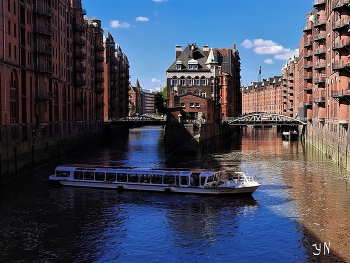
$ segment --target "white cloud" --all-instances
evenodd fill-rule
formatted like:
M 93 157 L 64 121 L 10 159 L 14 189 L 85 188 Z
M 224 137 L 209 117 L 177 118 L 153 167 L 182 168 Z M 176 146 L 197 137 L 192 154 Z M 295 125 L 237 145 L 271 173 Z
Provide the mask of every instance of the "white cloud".
M 242 42 L 241 46 L 242 46 L 247 49 L 254 48 L 253 50 L 256 54 L 263 55 L 267 54 L 272 55 L 270 54 L 275 55 L 274 58 L 280 60 L 287 60 L 294 55 L 298 55 L 298 49 L 292 50 L 279 45 L 271 40 L 267 40 L 259 39 L 249 40 L 247 39 Z
M 119 20 L 114 20 L 110 22 L 110 26 L 113 28 L 129 28 L 130 26 L 131 25 L 125 22 L 121 23 L 120 24 Z
M 271 59 L 267 59 L 263 61 L 265 62 L 263 63 L 270 64 L 274 64 L 273 60 Z
M 136 21 L 142 22 L 146 22 L 150 20 L 146 17 L 140 17 L 142 16 L 138 17 L 137 16 Z
M 162 81 L 155 78 L 152 78 L 151 81 L 153 82 L 157 82 L 158 83 Z

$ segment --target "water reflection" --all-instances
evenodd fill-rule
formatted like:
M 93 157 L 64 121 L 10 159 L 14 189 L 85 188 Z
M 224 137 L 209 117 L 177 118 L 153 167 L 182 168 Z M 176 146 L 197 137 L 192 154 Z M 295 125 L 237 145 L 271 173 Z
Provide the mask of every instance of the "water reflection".
M 65 159 L 63 163 L 99 163 L 138 166 L 173 167 L 222 168 L 246 172 L 249 176 L 256 174 L 262 185 L 250 199 L 206 197 L 191 195 L 176 195 L 157 193 L 121 192 L 116 191 L 78 188 L 47 188 L 46 181 L 56 164 L 51 164 L 3 185 L 0 196 L 0 238 L 0 262 L 191 262 L 288 262 L 350 262 L 350 221 L 349 173 L 335 165 L 312 147 L 304 147 L 299 141 L 282 141 L 279 134 L 273 129 L 242 129 L 242 139 L 234 141 L 224 149 L 215 153 L 184 157 L 178 156 L 173 157 L 164 155 L 163 130 L 158 127 L 145 127 L 131 130 L 130 134 L 111 143 Z M 325 249 L 324 243 L 330 244 L 329 254 Z

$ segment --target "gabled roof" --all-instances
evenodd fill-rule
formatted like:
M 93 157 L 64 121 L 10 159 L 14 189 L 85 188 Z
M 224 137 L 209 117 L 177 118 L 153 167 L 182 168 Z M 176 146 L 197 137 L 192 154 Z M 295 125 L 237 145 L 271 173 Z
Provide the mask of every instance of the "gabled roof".
M 193 64 L 194 60 L 198 62 L 198 67 L 199 68 L 194 71 L 210 71 L 206 65 L 205 64 L 207 60 L 207 57 L 203 51 L 203 49 L 196 46 L 192 49 L 190 48 L 194 45 L 188 45 L 182 52 L 173 62 L 169 68 L 168 67 L 167 71 L 178 71 L 180 70 L 176 69 L 176 64 L 180 64 L 180 62 L 181 62 L 183 66 L 181 70 L 182 71 L 188 71 L 186 70 L 193 72 L 194 70 L 192 69 L 188 69 L 188 66 L 189 62 Z

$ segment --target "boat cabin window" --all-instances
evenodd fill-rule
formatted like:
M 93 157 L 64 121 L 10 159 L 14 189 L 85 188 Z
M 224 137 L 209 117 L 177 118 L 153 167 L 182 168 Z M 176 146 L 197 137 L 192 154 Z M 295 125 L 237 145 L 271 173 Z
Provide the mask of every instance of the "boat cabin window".
M 127 174 L 122 173 L 118 173 L 117 176 L 117 182 L 127 182 Z
M 164 175 L 163 182 L 165 184 L 175 184 L 175 176 L 173 175 L 171 175 L 167 174 L 169 175 Z
M 181 176 L 180 179 L 180 184 L 183 185 L 188 185 L 188 176 Z
M 90 171 L 85 171 L 84 174 L 84 180 L 94 180 L 94 172 Z
M 139 175 L 137 174 L 129 174 L 128 178 L 128 182 L 137 183 L 139 182 Z
M 74 171 L 74 179 L 78 180 L 82 180 L 83 178 L 83 171 Z
M 56 177 L 69 177 L 70 176 L 70 172 L 68 171 L 62 171 L 56 170 Z
M 95 181 L 104 181 L 105 179 L 105 173 L 103 172 L 96 172 L 95 175 Z
M 208 176 L 207 179 L 207 183 L 210 183 L 214 181 L 214 180 L 213 176 Z
M 162 184 L 162 175 L 152 175 L 151 182 L 154 184 Z
M 111 182 L 115 181 L 116 179 L 116 173 L 111 173 L 107 172 L 106 175 L 106 181 Z
M 150 183 L 151 179 L 151 175 L 145 174 L 147 175 L 141 175 L 140 178 L 140 183 Z
M 201 181 L 200 185 L 204 186 L 205 185 L 205 181 L 207 177 L 203 176 L 200 177 Z

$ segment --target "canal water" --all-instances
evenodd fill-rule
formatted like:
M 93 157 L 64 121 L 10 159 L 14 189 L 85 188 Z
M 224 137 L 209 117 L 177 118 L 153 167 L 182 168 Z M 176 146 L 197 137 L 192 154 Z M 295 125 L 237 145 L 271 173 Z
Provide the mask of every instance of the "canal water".
M 84 152 L 62 160 L 61 163 L 80 163 L 162 167 L 223 168 L 245 172 L 256 177 L 263 184 L 250 198 L 206 197 L 191 195 L 173 195 L 164 193 L 120 192 L 116 191 L 65 187 L 49 188 L 46 180 L 58 163 L 53 163 L 2 184 L 0 196 L 0 262 L 250 262 L 350 262 L 350 174 L 330 161 L 312 147 L 305 147 L 298 141 L 281 141 L 281 135 L 273 129 L 259 129 L 247 128 L 242 130 L 242 137 L 214 153 L 194 156 L 179 156 L 173 157 L 164 155 L 163 132 L 161 127 L 147 126 L 130 130 L 129 135 L 97 148 L 88 149 Z

